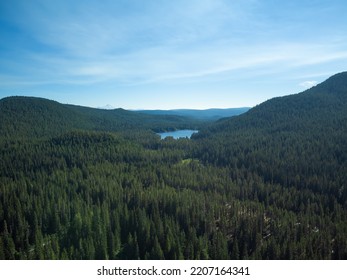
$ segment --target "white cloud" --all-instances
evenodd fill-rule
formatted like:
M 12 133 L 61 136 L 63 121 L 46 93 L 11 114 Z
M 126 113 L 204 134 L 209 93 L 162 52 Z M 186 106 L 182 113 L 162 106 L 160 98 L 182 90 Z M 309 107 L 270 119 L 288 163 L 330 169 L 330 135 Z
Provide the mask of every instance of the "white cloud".
M 92 84 L 111 81 L 124 85 L 148 83 L 193 81 L 220 78 L 220 80 L 234 78 L 243 74 L 249 76 L 262 74 L 285 73 L 294 69 L 330 63 L 347 59 L 346 45 L 342 41 L 342 45 L 330 41 L 322 43 L 318 40 L 308 43 L 296 41 L 292 38 L 279 39 L 274 35 L 271 42 L 268 35 L 263 38 L 265 27 L 258 29 L 253 25 L 261 26 L 264 19 L 252 13 L 257 1 L 252 0 L 245 1 L 201 0 L 188 1 L 180 0 L 160 5 L 151 1 L 142 4 L 135 2 L 126 9 L 119 4 L 102 6 L 93 1 L 87 5 L 71 5 L 64 0 L 54 5 L 41 3 L 34 8 L 28 4 L 29 15 L 23 18 L 22 26 L 40 43 L 43 50 L 28 49 L 25 57 L 30 63 L 17 74 L 31 81 L 46 83 L 50 80 L 54 83 Z M 318 82 L 308 80 L 299 85 L 308 89 Z M 317 79 L 317 77 L 307 77 L 306 79 Z M 13 62 L 8 63 L 15 68 Z M 23 19 L 29 19 L 28 24 Z
M 299 84 L 300 86 L 306 88 L 304 89 L 308 89 L 316 85 L 317 85 L 318 82 L 313 80 L 309 81 L 305 81 Z

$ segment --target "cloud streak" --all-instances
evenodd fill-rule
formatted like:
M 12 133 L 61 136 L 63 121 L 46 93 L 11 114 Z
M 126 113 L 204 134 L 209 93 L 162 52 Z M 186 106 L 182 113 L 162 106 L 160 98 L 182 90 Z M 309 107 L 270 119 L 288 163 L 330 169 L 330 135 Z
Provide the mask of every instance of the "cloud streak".
M 312 81 L 318 78 L 309 74 L 323 71 L 333 73 L 347 63 L 347 40 L 344 34 L 338 31 L 329 33 L 329 40 L 324 36 L 319 36 L 313 27 L 317 22 L 311 16 L 310 5 L 302 4 L 298 13 L 292 13 L 289 9 L 292 4 L 283 4 L 273 7 L 256 0 L 243 0 L 227 1 L 223 0 L 161 1 L 116 1 L 57 1 L 51 2 L 39 0 L 29 2 L 13 0 L 10 5 L 8 1 L 0 3 L 0 20 L 7 24 L 0 28 L 0 34 L 4 39 L 0 44 L 1 51 L 0 58 L 0 87 L 23 86 L 75 85 L 94 86 L 96 91 L 106 86 L 115 88 L 124 87 L 138 87 L 142 85 L 165 86 L 195 84 L 195 92 L 199 92 L 201 84 L 234 81 L 239 78 L 247 77 L 251 80 L 266 79 L 270 82 L 271 77 L 299 75 L 293 85 L 297 86 L 305 79 Z M 317 12 L 324 18 L 326 8 L 319 6 Z M 307 27 L 299 20 L 307 16 Z M 312 76 L 312 80 L 303 76 Z
M 121 84 L 133 84 L 150 83 L 179 80 L 195 79 L 213 79 L 221 73 L 226 79 L 228 72 L 232 75 L 237 72 L 257 70 L 261 72 L 273 72 L 284 71 L 288 68 L 296 68 L 311 65 L 326 63 L 347 58 L 347 52 L 338 52 L 334 51 L 335 46 L 325 45 L 319 48 L 315 45 L 299 45 L 281 44 L 268 47 L 261 45 L 249 47 L 245 46 L 235 49 L 229 46 L 233 43 L 217 42 L 214 46 L 210 44 L 207 48 L 199 46 L 185 50 L 179 50 L 165 46 L 145 49 L 123 54 L 102 55 L 86 59 L 78 58 L 70 59 L 66 57 L 36 56 L 32 58 L 36 65 L 40 65 L 39 69 L 45 69 L 38 79 L 43 78 L 45 84 L 48 78 L 54 80 L 61 78 L 65 80 L 73 79 L 75 83 L 90 83 L 114 80 Z M 42 70 L 37 70 L 31 73 L 35 75 Z
M 308 89 L 318 84 L 318 82 L 316 81 L 305 81 L 299 84 L 299 85 L 304 88 L 307 89 Z

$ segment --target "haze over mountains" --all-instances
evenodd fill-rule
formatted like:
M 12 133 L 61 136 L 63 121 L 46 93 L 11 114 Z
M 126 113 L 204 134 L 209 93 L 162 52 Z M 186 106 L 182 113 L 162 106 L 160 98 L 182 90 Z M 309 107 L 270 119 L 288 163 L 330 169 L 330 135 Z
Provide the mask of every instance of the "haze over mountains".
M 247 107 L 241 108 L 197 110 L 186 109 L 170 110 L 147 110 L 129 111 L 122 109 L 101 108 L 97 109 L 81 106 L 61 104 L 57 102 L 41 98 L 15 96 L 0 99 L 0 124 L 3 131 L 12 131 L 14 122 L 18 126 L 23 126 L 23 129 L 32 127 L 34 131 L 39 124 L 44 124 L 44 130 L 63 130 L 63 127 L 114 131 L 120 129 L 140 127 L 156 130 L 172 130 L 184 128 L 196 128 L 199 122 L 194 122 L 194 119 L 200 121 L 215 121 L 219 119 L 226 118 L 218 122 L 210 128 L 215 132 L 219 130 L 224 132 L 239 129 L 245 129 L 251 126 L 260 128 L 264 125 L 269 126 L 284 126 L 294 128 L 303 127 L 311 123 L 303 123 L 310 118 L 312 122 L 316 122 L 326 126 L 334 116 L 343 118 L 344 114 L 339 114 L 340 110 L 344 111 L 345 97 L 345 79 L 346 73 L 339 73 L 321 84 L 299 94 L 271 99 L 251 109 Z M 240 118 L 229 120 L 227 118 L 242 114 Z
M 192 109 L 187 109 L 165 110 L 139 110 L 139 113 L 140 112 L 152 115 L 176 115 L 188 117 L 197 119 L 202 120 L 214 121 L 223 118 L 230 117 L 242 114 L 246 112 L 251 108 L 248 107 L 244 107 L 240 108 L 236 108 L 220 109 L 213 108 L 215 109 L 196 110 Z
M 240 115 L 207 122 L 186 116 L 140 113 L 121 109 L 103 110 L 62 104 L 44 99 L 24 97 L 11 97 L 0 100 L 0 242 L 0 259 L 347 259 L 347 72 L 343 72 L 302 93 L 270 99 Z M 190 139 L 161 139 L 154 132 L 158 130 L 170 130 L 196 127 L 200 131 Z
M 250 107 L 243 107 L 239 108 L 228 108 L 220 109 L 222 108 L 199 109 L 180 109 L 162 110 L 156 109 L 158 110 L 130 110 L 151 115 L 172 115 L 183 116 L 197 119 L 201 120 L 214 121 L 219 119 L 233 116 L 238 115 L 244 113 L 250 109 Z M 97 109 L 111 110 L 116 109 L 112 105 L 108 104 Z
M 73 129 L 81 129 L 111 131 L 116 131 L 132 129 L 150 129 L 157 132 L 162 131 L 170 131 L 180 129 L 197 129 L 202 123 L 202 121 L 213 121 L 220 118 L 242 114 L 250 108 L 222 109 L 196 110 L 148 110 L 130 111 L 119 108 L 115 109 L 110 105 L 104 108 L 94 108 L 72 105 L 61 104 L 55 101 L 41 98 L 17 96 L 0 99 L 0 129 L 7 135 L 20 131 L 30 136 L 36 135 L 37 136 L 51 133 L 54 131 L 57 133 Z

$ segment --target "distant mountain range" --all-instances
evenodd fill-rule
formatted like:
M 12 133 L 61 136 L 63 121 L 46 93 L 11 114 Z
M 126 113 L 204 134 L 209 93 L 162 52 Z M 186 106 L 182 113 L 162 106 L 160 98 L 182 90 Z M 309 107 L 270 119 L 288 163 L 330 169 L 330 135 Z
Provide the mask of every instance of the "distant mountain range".
M 248 108 L 226 109 L 194 110 L 150 110 L 130 111 L 119 108 L 115 110 L 110 104 L 101 108 L 93 108 L 81 106 L 61 104 L 55 101 L 42 98 L 17 96 L 0 99 L 0 128 L 2 135 L 10 138 L 16 136 L 30 136 L 41 137 L 78 129 L 88 130 L 109 131 L 122 131 L 134 129 L 147 129 L 158 132 L 161 131 L 171 131 L 179 129 L 198 129 L 204 121 L 213 121 L 220 118 L 237 115 L 242 113 L 248 110 Z
M 193 118 L 195 119 L 213 121 L 223 118 L 231 117 L 234 116 L 242 114 L 246 112 L 251 108 L 249 107 L 243 107 L 239 108 L 217 109 L 214 108 L 212 109 L 199 110 L 191 109 L 162 110 L 139 110 L 138 112 L 144 113 L 152 115 L 175 115 Z
M 302 93 L 271 99 L 251 109 L 247 107 L 242 108 L 195 110 L 186 109 L 174 110 L 148 110 L 130 111 L 122 109 L 111 109 L 109 105 L 106 110 L 73 105 L 66 105 L 50 100 L 41 98 L 16 96 L 0 99 L 0 129 L 2 136 L 6 135 L 10 138 L 14 135 L 40 136 L 59 133 L 74 129 L 109 131 L 122 131 L 130 129 L 149 129 L 153 131 L 166 131 L 189 128 L 194 129 L 203 128 L 196 138 L 211 137 L 212 132 L 216 138 L 219 134 L 235 138 L 237 131 L 245 132 L 251 130 L 253 135 L 257 132 L 272 134 L 278 132 L 306 132 L 318 127 L 325 131 L 338 131 L 346 129 L 347 117 L 346 105 L 347 101 L 347 71 L 333 76 L 326 81 Z M 202 125 L 207 121 L 211 121 L 209 126 Z M 311 135 L 319 132 L 315 129 Z

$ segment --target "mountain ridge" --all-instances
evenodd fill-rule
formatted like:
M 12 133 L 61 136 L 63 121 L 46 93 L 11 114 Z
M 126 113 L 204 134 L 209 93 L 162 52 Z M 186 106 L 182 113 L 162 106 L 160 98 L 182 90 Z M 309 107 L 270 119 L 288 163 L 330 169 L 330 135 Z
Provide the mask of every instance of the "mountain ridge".
M 156 131 L 166 131 L 185 128 L 195 128 L 200 125 L 200 122 L 186 117 L 170 115 L 171 116 L 154 116 L 125 110 L 121 108 L 109 110 L 99 109 L 82 106 L 66 104 L 62 104 L 56 101 L 43 98 L 18 96 L 4 98 L 0 100 L 0 128 L 2 135 L 8 138 L 12 138 L 16 136 L 27 137 L 40 137 L 54 135 L 73 130 L 80 129 L 85 130 L 108 131 L 119 132 L 134 129 L 142 129 Z
M 333 76 L 320 84 L 301 93 L 271 99 L 253 108 L 243 115 L 221 120 L 201 130 L 191 138 L 200 146 L 196 150 L 195 157 L 208 164 L 219 166 L 234 166 L 235 170 L 253 173 L 262 178 L 265 182 L 274 183 L 287 187 L 293 186 L 301 190 L 308 189 L 325 194 L 340 191 L 336 196 L 340 203 L 347 203 L 347 190 L 344 186 L 346 180 L 347 166 L 347 71 Z
M 142 113 L 156 115 L 176 115 L 194 118 L 200 120 L 205 120 L 214 121 L 222 118 L 234 116 L 242 114 L 248 111 L 251 107 L 241 107 L 237 108 L 223 108 L 225 109 L 220 108 L 198 109 L 182 109 L 160 110 L 135 110 Z
M 240 116 L 224 119 L 219 121 L 215 124 L 210 125 L 209 129 L 215 133 L 219 131 L 225 133 L 225 127 L 233 126 L 228 130 L 235 130 L 249 128 L 260 128 L 269 124 L 274 126 L 278 129 L 296 129 L 300 127 L 304 128 L 309 124 L 304 122 L 322 122 L 328 124 L 332 118 L 327 119 L 327 115 L 334 116 L 338 113 L 338 117 L 343 119 L 347 118 L 347 111 L 346 107 L 347 101 L 347 72 L 342 72 L 332 76 L 325 81 L 311 88 L 299 93 L 279 97 L 275 97 L 264 102 L 252 108 L 248 111 Z M 287 119 L 290 117 L 292 121 L 289 123 Z M 202 137 L 204 129 L 200 134 Z

